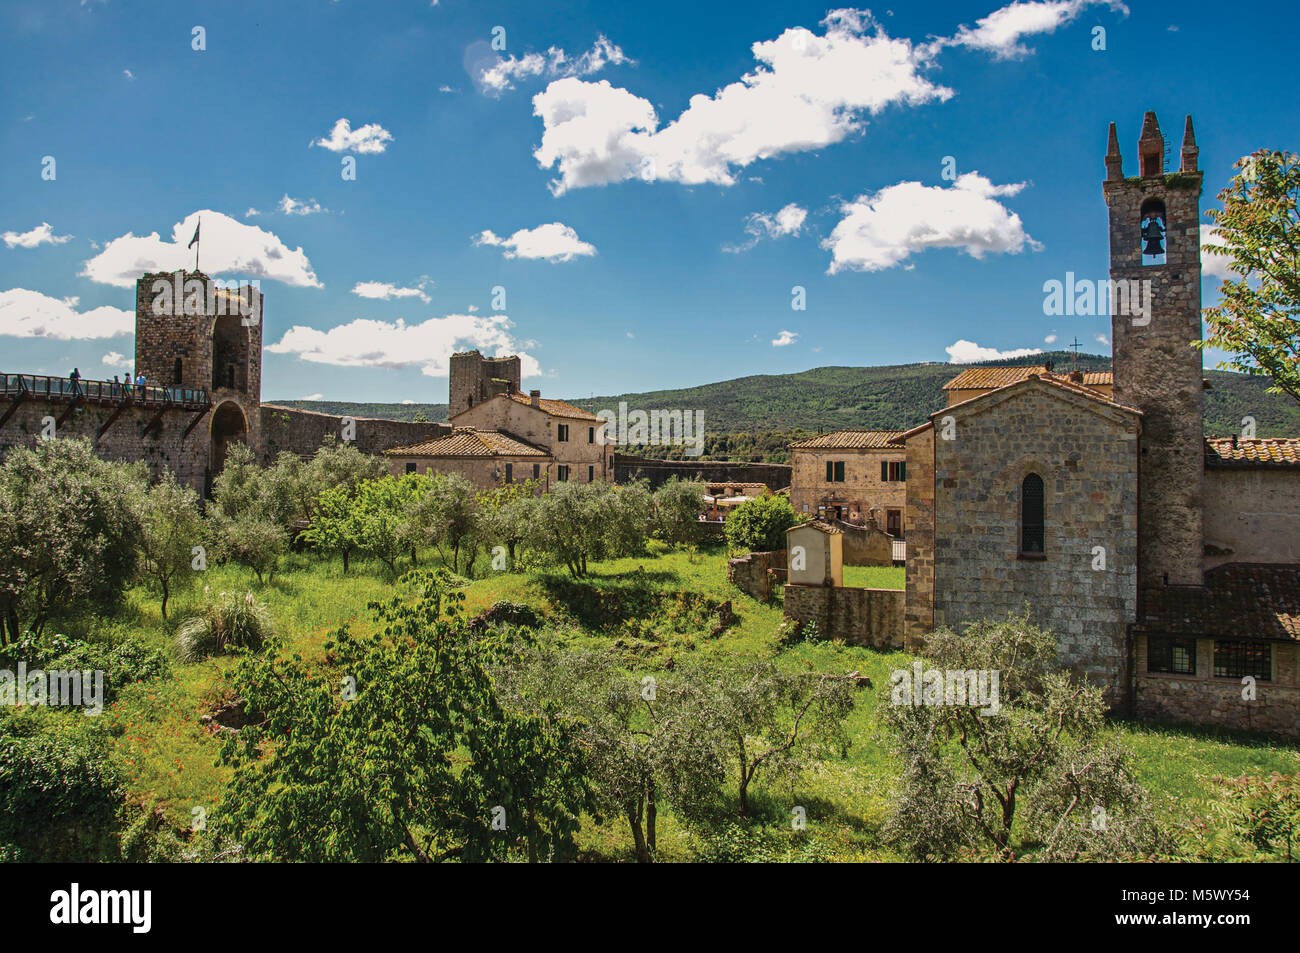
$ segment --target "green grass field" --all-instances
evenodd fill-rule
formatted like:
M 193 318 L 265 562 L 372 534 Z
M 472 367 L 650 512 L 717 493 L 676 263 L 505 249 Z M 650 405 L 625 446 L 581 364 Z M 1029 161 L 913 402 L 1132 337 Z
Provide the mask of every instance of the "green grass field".
M 891 670 L 911 664 L 908 655 L 822 642 L 780 643 L 781 610 L 746 597 L 726 582 L 724 551 L 673 552 L 654 542 L 648 555 L 593 564 L 590 577 L 576 587 L 562 570 L 494 574 L 469 584 L 465 607 L 470 616 L 501 600 L 526 603 L 547 615 L 577 645 L 602 646 L 619 653 L 628 670 L 652 672 L 687 654 L 775 658 L 790 669 L 844 673 L 856 670 L 870 676 L 874 687 L 863 689 L 849 725 L 853 744 L 846 759 L 820 764 L 792 785 L 759 785 L 751 800 L 764 831 L 740 834 L 724 825 L 711 836 L 687 829 L 666 812 L 660 814 L 659 849 L 662 858 L 774 859 L 807 857 L 812 843 L 816 859 L 865 861 L 898 860 L 879 840 L 898 770 L 893 758 L 877 735 L 875 708 L 888 694 Z M 114 750 L 129 778 L 131 799 L 160 806 L 178 827 L 186 825 L 194 807 L 216 804 L 226 779 L 225 769 L 214 766 L 221 741 L 200 725 L 199 717 L 229 695 L 227 658 L 176 666 L 171 679 L 131 685 L 105 713 L 119 729 Z M 1181 824 L 1205 812 L 1213 776 L 1300 771 L 1300 753 L 1295 745 L 1200 730 L 1117 723 L 1108 728 L 1134 752 L 1143 781 L 1167 823 Z M 392 585 L 382 565 L 356 559 L 345 577 L 337 561 L 326 563 L 307 555 L 290 555 L 273 581 L 259 587 L 249 572 L 233 567 L 211 567 L 201 578 L 212 591 L 251 590 L 267 604 L 281 635 L 307 658 L 319 657 L 329 634 L 343 622 L 364 633 L 371 624 L 366 603 L 390 596 Z M 79 635 L 110 640 L 132 635 L 170 649 L 173 629 L 204 598 L 201 585 L 174 599 L 168 623 L 160 617 L 157 594 L 141 586 L 131 590 L 125 611 Z M 626 861 L 633 856 L 625 823 L 613 820 L 600 824 L 587 820 L 578 839 L 586 857 Z M 904 571 L 891 567 L 849 567 L 845 585 L 902 588 Z M 709 635 L 715 606 L 729 599 L 740 620 L 716 637 Z M 788 818 L 794 804 L 806 808 L 810 838 L 794 842 Z M 631 607 L 634 622 L 608 611 L 610 605 Z M 69 718 L 76 714 L 44 710 L 46 717 Z

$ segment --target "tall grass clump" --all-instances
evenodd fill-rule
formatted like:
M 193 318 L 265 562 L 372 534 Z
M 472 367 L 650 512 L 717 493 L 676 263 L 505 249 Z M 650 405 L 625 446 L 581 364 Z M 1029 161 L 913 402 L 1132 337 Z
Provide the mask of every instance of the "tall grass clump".
M 251 592 L 241 595 L 231 592 L 222 592 L 216 599 L 207 603 L 199 614 L 188 618 L 181 624 L 176 633 L 177 655 L 183 663 L 193 663 L 223 652 L 232 646 L 258 651 L 273 632 L 273 623 L 266 607 L 258 603 Z

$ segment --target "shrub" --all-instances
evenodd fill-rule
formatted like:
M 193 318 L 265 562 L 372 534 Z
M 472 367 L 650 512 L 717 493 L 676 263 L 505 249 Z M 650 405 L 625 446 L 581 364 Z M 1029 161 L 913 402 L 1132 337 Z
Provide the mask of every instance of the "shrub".
M 749 552 L 777 551 L 786 548 L 786 530 L 798 523 L 799 519 L 786 496 L 763 495 L 741 504 L 728 516 L 725 525 L 725 534 L 731 545 Z
M 217 599 L 208 603 L 200 614 L 186 619 L 176 631 L 177 656 L 185 663 L 193 663 L 235 647 L 259 650 L 273 633 L 273 624 L 268 610 L 255 600 L 251 592 L 241 596 L 235 593 L 222 592 Z
M 8 718 L 0 729 L 0 850 L 8 859 L 32 862 L 66 862 L 116 859 L 118 817 L 123 797 L 121 780 L 109 759 L 108 747 L 100 734 L 87 730 L 55 734 L 38 729 L 33 718 Z

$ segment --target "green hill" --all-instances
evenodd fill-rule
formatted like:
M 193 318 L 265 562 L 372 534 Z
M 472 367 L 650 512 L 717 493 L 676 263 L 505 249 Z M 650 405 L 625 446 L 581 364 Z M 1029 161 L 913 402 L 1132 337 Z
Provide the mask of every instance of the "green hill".
M 872 367 L 821 367 L 793 374 L 751 376 L 693 387 L 571 400 L 576 405 L 592 411 L 616 410 L 622 400 L 632 409 L 689 409 L 703 412 L 706 432 L 705 459 L 767 460 L 778 463 L 787 459 L 784 446 L 799 435 L 837 429 L 907 429 L 920 423 L 944 404 L 943 385 L 966 367 L 1053 362 L 1058 370 L 1070 369 L 1075 357 L 1068 352 L 1049 352 L 1029 358 L 962 366 L 938 362 Z M 1255 417 L 1258 437 L 1300 434 L 1300 407 L 1283 395 L 1266 394 L 1269 379 L 1208 369 L 1212 389 L 1206 393 L 1205 419 L 1207 434 L 1239 434 L 1243 416 Z M 420 410 L 432 421 L 445 421 L 447 404 L 372 404 L 313 401 L 285 401 L 280 403 L 330 413 L 409 420 Z M 1084 370 L 1109 370 L 1110 358 L 1080 354 L 1077 365 Z M 680 447 L 637 449 L 653 456 L 680 456 Z

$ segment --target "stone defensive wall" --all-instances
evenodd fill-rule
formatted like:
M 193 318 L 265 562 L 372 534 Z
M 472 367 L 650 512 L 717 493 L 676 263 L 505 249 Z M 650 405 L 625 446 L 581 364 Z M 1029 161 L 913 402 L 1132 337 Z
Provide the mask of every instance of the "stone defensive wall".
M 791 483 L 791 466 L 787 464 L 749 463 L 717 461 L 658 460 L 616 453 L 614 461 L 614 481 L 621 484 L 639 478 L 648 479 L 651 489 L 657 488 L 675 475 L 681 479 L 723 483 L 762 483 L 774 492 L 789 487 Z
M 361 417 L 352 418 L 263 403 L 260 407 L 261 441 L 259 460 L 266 465 L 272 463 L 281 452 L 287 451 L 303 457 L 312 456 L 330 434 L 337 440 L 343 439 L 345 423 L 350 420 L 356 427 L 352 442 L 362 453 L 377 454 L 392 448 L 440 438 L 452 432 L 447 424 L 402 421 Z

